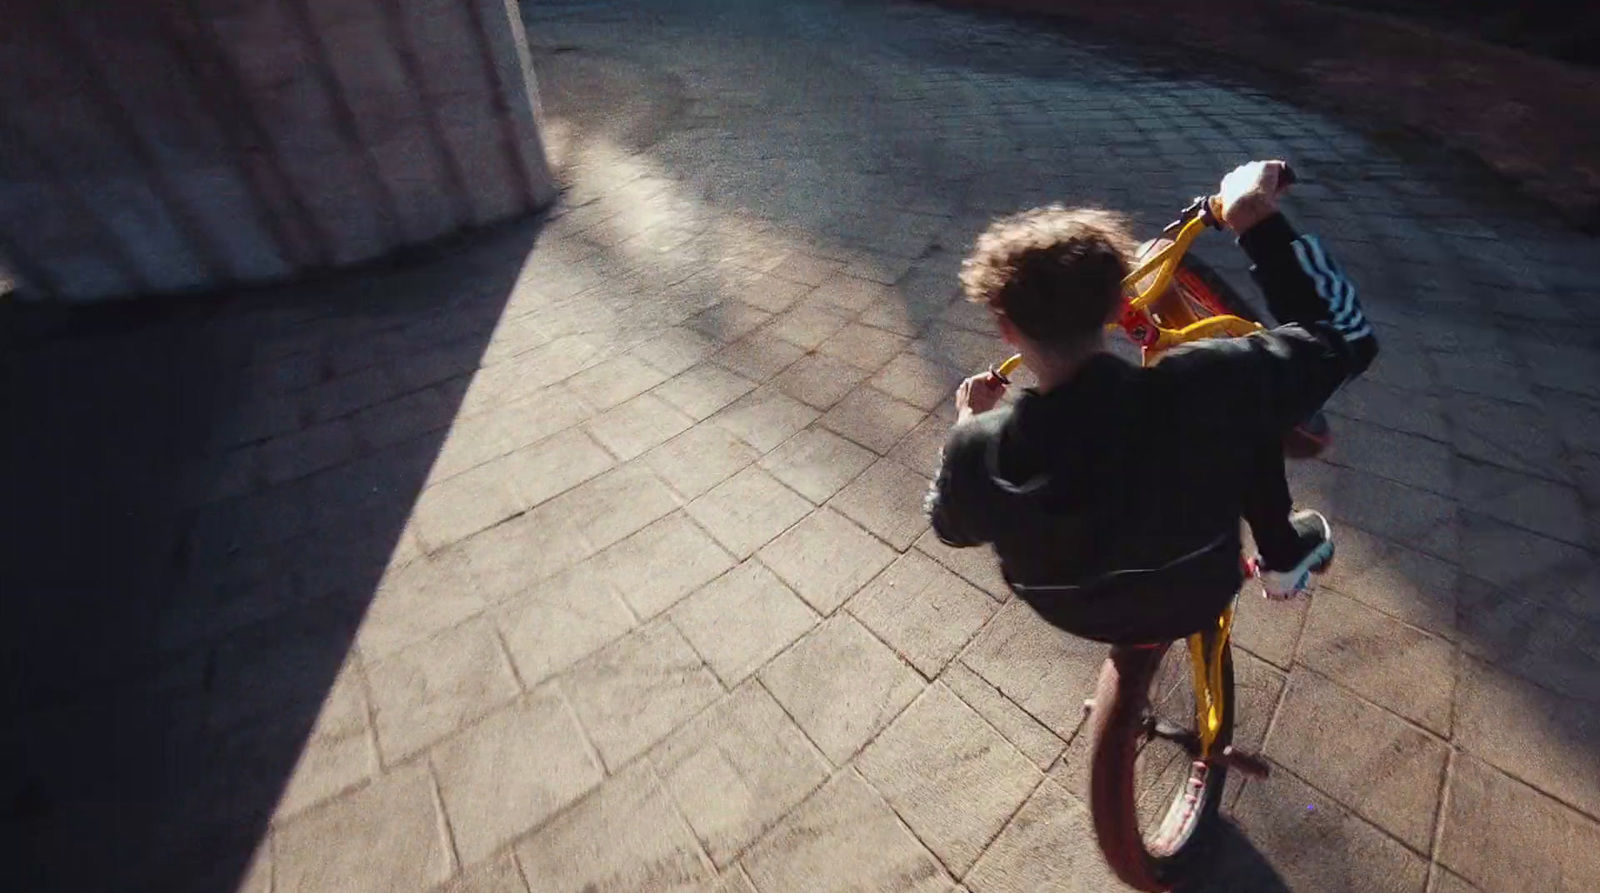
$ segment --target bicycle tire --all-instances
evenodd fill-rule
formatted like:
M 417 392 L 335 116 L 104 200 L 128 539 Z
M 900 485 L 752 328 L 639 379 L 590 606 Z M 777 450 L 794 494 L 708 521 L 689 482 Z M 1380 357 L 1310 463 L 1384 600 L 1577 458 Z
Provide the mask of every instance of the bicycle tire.
M 1141 825 L 1135 781 L 1142 744 L 1150 738 L 1147 728 L 1151 688 L 1167 654 L 1176 644 L 1185 669 L 1189 660 L 1184 641 L 1163 646 L 1115 649 L 1102 669 L 1091 715 L 1092 742 L 1090 808 L 1097 840 L 1109 866 L 1126 885 L 1148 893 L 1163 893 L 1184 880 L 1208 848 L 1219 824 L 1218 813 L 1227 776 L 1226 765 L 1190 763 L 1188 780 L 1169 804 L 1154 844 Z M 1221 727 L 1212 748 L 1219 753 L 1232 742 L 1235 700 L 1231 645 L 1224 643 L 1222 657 L 1224 703 Z M 1183 813 L 1180 827 L 1168 829 L 1174 815 Z M 1191 788 L 1197 791 L 1191 803 L 1186 798 Z M 1188 685 L 1192 703 L 1192 680 Z

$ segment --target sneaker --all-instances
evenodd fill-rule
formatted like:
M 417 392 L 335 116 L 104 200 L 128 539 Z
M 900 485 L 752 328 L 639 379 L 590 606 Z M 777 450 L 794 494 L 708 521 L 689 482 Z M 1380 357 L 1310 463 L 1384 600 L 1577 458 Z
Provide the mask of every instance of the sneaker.
M 1305 556 L 1291 568 L 1279 570 L 1265 568 L 1259 556 L 1252 561 L 1251 571 L 1261 580 L 1265 597 L 1274 600 L 1287 600 L 1309 593 L 1312 588 L 1312 575 L 1323 572 L 1331 563 L 1334 553 L 1331 526 L 1323 515 L 1313 510 L 1300 510 L 1291 515 L 1290 521 L 1307 549 Z

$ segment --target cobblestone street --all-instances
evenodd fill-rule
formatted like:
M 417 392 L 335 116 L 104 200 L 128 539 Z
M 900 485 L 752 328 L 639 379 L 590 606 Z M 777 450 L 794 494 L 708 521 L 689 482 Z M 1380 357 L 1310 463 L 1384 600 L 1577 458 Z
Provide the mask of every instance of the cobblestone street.
M 1304 178 L 1287 208 L 1301 227 L 1322 234 L 1361 289 L 1384 354 L 1331 404 L 1335 448 L 1290 470 L 1298 499 L 1333 517 L 1340 557 L 1312 600 L 1273 605 L 1247 590 L 1237 626 L 1240 735 L 1276 766 L 1268 781 L 1229 784 L 1230 836 L 1204 889 L 1234 893 L 1589 893 L 1600 886 L 1600 333 L 1594 319 L 1600 250 L 1443 159 L 1369 140 L 1358 130 L 1248 87 L 1143 65 L 1115 48 L 929 5 L 841 0 L 528 3 L 524 12 L 562 202 L 542 219 L 496 230 L 401 267 L 167 309 L 162 320 L 41 340 L 21 356 L 18 374 L 50 385 L 19 396 L 18 498 L 30 521 L 14 540 L 32 598 L 6 611 L 24 674 L 10 696 L 20 767 L 6 829 L 33 853 L 15 890 L 562 893 L 882 891 L 1118 891 L 1089 829 L 1082 708 L 1106 649 L 1058 634 L 1008 594 L 987 551 L 949 551 L 933 538 L 921 509 L 961 377 L 1006 356 L 983 314 L 958 300 L 959 259 L 990 216 L 1053 200 L 1120 208 L 1150 235 L 1234 165 L 1254 157 L 1289 157 Z M 1195 250 L 1252 296 L 1242 252 L 1210 235 Z

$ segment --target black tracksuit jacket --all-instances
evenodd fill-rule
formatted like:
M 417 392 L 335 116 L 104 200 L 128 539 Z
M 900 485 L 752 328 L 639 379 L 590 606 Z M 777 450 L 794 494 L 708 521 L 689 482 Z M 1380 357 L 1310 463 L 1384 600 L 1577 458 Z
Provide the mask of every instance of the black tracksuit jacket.
M 1239 559 L 1241 496 L 1259 473 L 1263 452 L 1275 448 L 1288 428 L 1315 412 L 1343 383 L 1369 366 L 1378 347 L 1352 285 L 1315 236 L 1298 234 L 1281 213 L 1258 224 L 1239 238 L 1278 327 L 1238 338 L 1206 340 L 1174 348 L 1152 367 L 1140 367 L 1107 353 L 1095 356 L 1066 383 L 1044 394 L 1029 389 L 1017 400 L 956 426 L 947 438 L 941 470 L 926 502 L 935 532 L 946 544 L 959 547 L 992 544 L 1009 586 L 1047 620 L 1074 633 L 1108 641 L 1154 640 L 1188 633 L 1215 615 L 1243 582 Z

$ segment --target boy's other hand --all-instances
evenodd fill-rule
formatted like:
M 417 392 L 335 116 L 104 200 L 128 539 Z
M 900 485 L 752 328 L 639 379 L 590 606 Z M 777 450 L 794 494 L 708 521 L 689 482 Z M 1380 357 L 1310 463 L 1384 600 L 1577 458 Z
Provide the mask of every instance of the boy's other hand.
M 1281 188 L 1281 175 L 1288 165 L 1281 161 L 1255 161 L 1238 167 L 1223 178 L 1219 192 L 1220 214 L 1225 224 L 1236 233 L 1243 233 L 1277 212 L 1277 197 Z
M 993 408 L 1005 394 L 1008 386 L 991 372 L 985 372 L 965 379 L 959 386 L 956 393 L 956 406 L 958 413 L 958 421 L 965 421 L 974 415 L 983 413 Z

